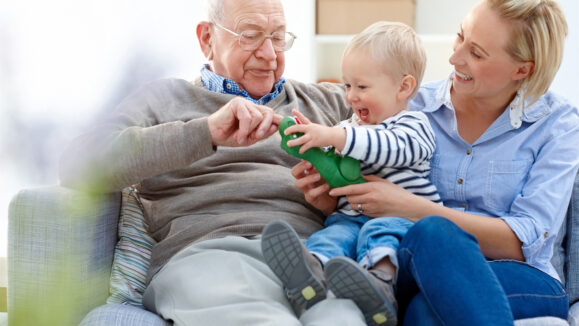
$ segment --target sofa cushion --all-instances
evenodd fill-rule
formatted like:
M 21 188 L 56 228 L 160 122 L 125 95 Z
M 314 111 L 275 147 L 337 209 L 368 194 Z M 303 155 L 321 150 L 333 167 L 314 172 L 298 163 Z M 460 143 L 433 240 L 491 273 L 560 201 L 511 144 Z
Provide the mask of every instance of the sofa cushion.
M 128 304 L 138 306 L 142 306 L 142 297 L 146 286 L 145 279 L 150 263 L 151 251 L 155 241 L 147 232 L 147 226 L 143 214 L 143 210 L 135 189 L 133 188 L 127 188 L 122 191 L 122 206 L 119 221 L 118 232 L 119 240 L 115 248 L 110 283 L 110 295 L 106 302 L 110 304 Z
M 570 304 L 572 304 L 579 301 L 579 173 L 575 180 L 573 191 L 567 214 L 567 234 L 565 264 L 565 276 L 566 286 L 569 296 Z

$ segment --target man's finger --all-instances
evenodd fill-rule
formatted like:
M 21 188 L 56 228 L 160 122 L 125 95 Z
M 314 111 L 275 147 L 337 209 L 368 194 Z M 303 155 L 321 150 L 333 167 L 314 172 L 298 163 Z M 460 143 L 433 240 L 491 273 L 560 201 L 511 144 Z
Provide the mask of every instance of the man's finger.
M 261 112 L 262 116 L 261 123 L 260 123 L 256 134 L 259 139 L 260 139 L 265 136 L 267 132 L 268 132 L 273 121 L 273 114 L 272 110 L 262 110 Z
M 280 125 L 282 120 L 284 117 L 281 115 L 274 113 L 272 119 L 273 123 L 278 126 Z
M 236 139 L 239 144 L 245 144 L 249 135 L 252 133 L 261 120 L 262 116 L 261 112 L 254 107 L 252 107 L 251 103 L 243 102 L 243 104 L 237 107 L 235 112 L 239 123 L 238 130 L 236 135 Z

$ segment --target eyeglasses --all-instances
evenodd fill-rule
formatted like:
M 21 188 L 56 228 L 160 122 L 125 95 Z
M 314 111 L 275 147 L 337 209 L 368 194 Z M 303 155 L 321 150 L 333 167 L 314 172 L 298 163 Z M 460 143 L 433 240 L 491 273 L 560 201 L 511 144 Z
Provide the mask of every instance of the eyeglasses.
M 289 50 L 292 46 L 294 41 L 297 37 L 291 32 L 275 32 L 267 36 L 265 32 L 257 30 L 246 30 L 240 33 L 232 31 L 217 23 L 213 23 L 218 27 L 237 37 L 239 45 L 243 50 L 252 51 L 260 47 L 267 37 L 271 40 L 274 50 L 280 52 Z

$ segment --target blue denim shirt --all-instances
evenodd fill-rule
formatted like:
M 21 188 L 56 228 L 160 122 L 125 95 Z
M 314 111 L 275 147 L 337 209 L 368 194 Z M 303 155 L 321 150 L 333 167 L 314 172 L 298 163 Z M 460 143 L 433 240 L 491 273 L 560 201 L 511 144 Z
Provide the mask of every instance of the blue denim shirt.
M 436 135 L 436 149 L 432 160 L 430 179 L 438 189 L 445 206 L 477 215 L 501 218 L 507 223 L 523 243 L 522 251 L 528 263 L 559 279 L 550 261 L 556 236 L 564 220 L 573 184 L 579 165 L 579 146 L 575 145 L 579 137 L 579 110 L 561 97 L 548 92 L 532 105 L 524 109 L 522 116 L 518 117 L 520 127 L 516 128 L 517 117 L 511 118 L 510 109 L 512 102 L 503 114 L 471 146 L 458 135 L 455 111 L 450 99 L 451 79 L 425 84 L 410 104 L 410 109 L 423 111 L 429 118 Z
M 230 94 L 243 97 L 257 104 L 264 105 L 278 96 L 283 89 L 283 85 L 285 82 L 285 78 L 281 77 L 275 84 L 271 93 L 267 94 L 259 99 L 255 99 L 250 96 L 247 91 L 240 88 L 236 82 L 218 75 L 211 71 L 209 65 L 204 65 L 201 69 L 201 79 L 204 86 L 211 91 L 226 94 Z

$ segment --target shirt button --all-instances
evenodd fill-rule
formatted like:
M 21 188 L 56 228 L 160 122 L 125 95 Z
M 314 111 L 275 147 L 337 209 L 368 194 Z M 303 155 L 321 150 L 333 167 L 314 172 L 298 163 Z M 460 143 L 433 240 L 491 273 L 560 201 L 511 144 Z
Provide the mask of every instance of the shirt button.
M 464 181 L 462 178 L 459 178 L 457 181 L 459 185 L 462 185 Z
M 469 155 L 473 152 L 472 151 L 471 149 L 467 149 L 466 154 Z
M 226 84 L 227 89 L 231 89 L 232 88 L 231 84 L 227 83 L 229 84 Z
M 548 231 L 547 233 L 546 231 L 543 236 L 545 237 L 543 238 L 547 238 L 549 235 Z

